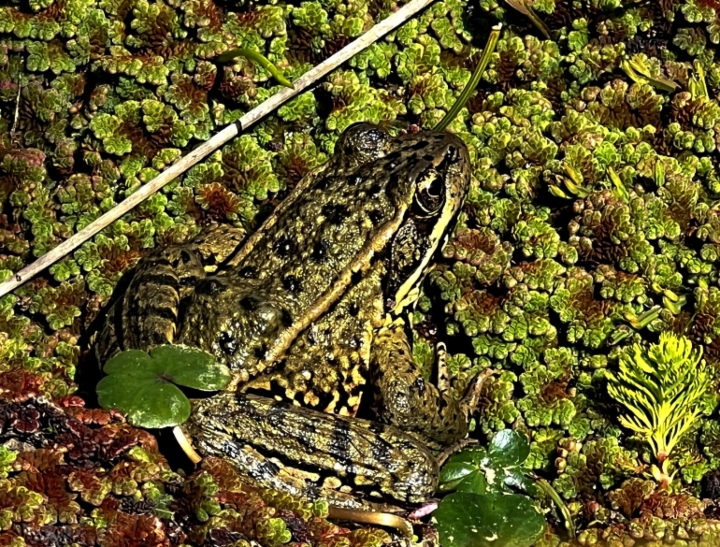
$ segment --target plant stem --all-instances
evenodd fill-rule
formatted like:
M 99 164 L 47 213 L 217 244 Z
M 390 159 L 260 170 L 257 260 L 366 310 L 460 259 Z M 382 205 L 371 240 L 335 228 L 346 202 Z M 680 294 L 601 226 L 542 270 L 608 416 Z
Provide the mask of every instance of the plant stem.
M 238 48 L 226 52 L 217 57 L 217 61 L 222 63 L 227 62 L 239 56 L 242 56 L 251 61 L 259 65 L 274 77 L 276 81 L 287 88 L 294 89 L 293 83 L 289 81 L 280 70 L 265 57 L 259 53 L 247 48 Z
M 480 59 L 470 79 L 458 98 L 451 108 L 437 125 L 432 129 L 435 131 L 444 131 L 464 107 L 475 91 L 495 49 L 500 36 L 502 25 L 498 24 L 493 27 Z
M 567 506 L 557 492 L 548 481 L 533 474 L 528 474 L 538 485 L 552 500 L 556 505 L 560 511 L 565 521 L 565 527 L 568 531 L 570 537 L 574 540 L 576 536 L 574 522 L 571 514 Z

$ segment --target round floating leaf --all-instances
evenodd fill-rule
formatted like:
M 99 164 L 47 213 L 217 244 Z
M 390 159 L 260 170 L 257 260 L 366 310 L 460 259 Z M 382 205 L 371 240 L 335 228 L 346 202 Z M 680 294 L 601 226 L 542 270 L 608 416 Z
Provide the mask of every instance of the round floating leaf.
M 529 498 L 521 495 L 454 493 L 443 499 L 434 515 L 437 520 L 440 537 L 440 544 L 444 547 L 499 547 L 504 546 L 529 547 L 543 535 L 546 526 L 544 518 L 537 510 Z
M 189 418 L 191 410 L 190 403 L 188 399 L 177 386 L 149 373 L 145 376 L 139 375 L 115 375 L 107 376 L 100 380 L 96 388 L 100 405 L 106 409 L 116 409 L 125 413 L 129 422 L 135 426 L 147 428 L 160 428 L 169 427 L 183 423 Z
M 530 446 L 525 436 L 513 430 L 505 429 L 500 431 L 493 437 L 488 450 L 488 457 L 494 467 L 504 467 L 519 466 L 526 460 L 530 453 Z
M 108 375 L 99 382 L 96 388 L 100 405 L 107 409 L 117 409 L 125 413 L 130 423 L 138 427 L 159 428 L 181 424 L 189 418 L 191 409 L 189 400 L 176 384 L 200 390 L 213 391 L 221 389 L 227 385 L 231 378 L 231 372 L 226 366 L 217 364 L 211 355 L 195 348 L 180 346 L 158 346 L 149 353 L 138 350 L 129 350 L 116 355 L 105 365 L 104 370 Z

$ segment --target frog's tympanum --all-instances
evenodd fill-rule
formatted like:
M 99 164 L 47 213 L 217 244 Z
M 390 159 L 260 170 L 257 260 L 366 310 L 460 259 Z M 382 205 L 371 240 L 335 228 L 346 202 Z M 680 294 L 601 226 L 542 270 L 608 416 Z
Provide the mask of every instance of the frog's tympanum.
M 449 234 L 469 187 L 470 169 L 467 149 L 458 138 L 444 133 L 421 132 L 392 139 L 382 128 L 357 123 L 339 137 L 332 160 L 308 174 L 253 235 L 243 241 L 239 233 L 227 227 L 206 231 L 189 244 L 159 249 L 142 259 L 113 303 L 94 347 L 101 363 L 120 350 L 172 343 L 199 347 L 211 353 L 235 373 L 232 389 L 193 403 L 193 414 L 183 428 L 199 452 L 229 458 L 243 474 L 262 484 L 308 497 L 326 496 L 336 503 L 350 505 L 362 493 L 418 503 L 434 493 L 438 467 L 429 449 L 439 449 L 463 439 L 467 431 L 467 405 L 425 380 L 414 364 L 400 312 L 417 297 L 417 288 L 434 254 Z

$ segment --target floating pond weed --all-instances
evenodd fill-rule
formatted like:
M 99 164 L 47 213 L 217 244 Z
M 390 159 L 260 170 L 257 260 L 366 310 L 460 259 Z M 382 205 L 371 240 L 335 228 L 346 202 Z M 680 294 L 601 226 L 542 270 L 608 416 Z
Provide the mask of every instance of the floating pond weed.
M 702 355 L 702 348 L 695 347 L 688 338 L 667 332 L 660 335 L 659 342 L 646 349 L 637 344 L 619 356 L 619 372 L 610 374 L 608 389 L 609 394 L 629 411 L 618 418 L 621 424 L 635 433 L 637 437 L 648 443 L 660 467 L 653 466 L 653 475 L 663 485 L 667 486 L 672 478 L 668 476 L 668 458 L 683 435 L 703 411 L 701 400 L 709 390 L 712 379 L 711 373 Z

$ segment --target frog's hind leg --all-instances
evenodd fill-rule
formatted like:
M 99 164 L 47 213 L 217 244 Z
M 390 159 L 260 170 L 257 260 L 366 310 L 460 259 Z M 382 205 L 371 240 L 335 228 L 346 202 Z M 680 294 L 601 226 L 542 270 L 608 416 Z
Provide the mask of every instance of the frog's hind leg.
M 334 505 L 359 508 L 368 502 L 358 502 L 350 493 L 362 493 L 379 500 L 389 497 L 406 502 L 421 502 L 431 496 L 437 487 L 438 471 L 435 459 L 422 443 L 391 426 L 281 404 L 269 398 L 237 393 L 222 393 L 210 398 L 192 401 L 193 409 L 190 419 L 180 428 L 202 454 L 229 458 L 242 473 L 262 485 L 312 499 L 323 496 Z
M 467 433 L 469 412 L 476 406 L 482 375 L 473 381 L 465 397 L 460 401 L 455 398 L 442 371 L 437 386 L 425 381 L 413 358 L 409 342 L 404 330 L 404 323 L 399 319 L 381 328 L 374 339 L 371 360 L 371 367 L 374 372 L 375 395 L 379 400 L 377 413 L 380 420 L 389 423 L 402 430 L 419 436 L 435 449 L 453 444 L 465 437 Z

